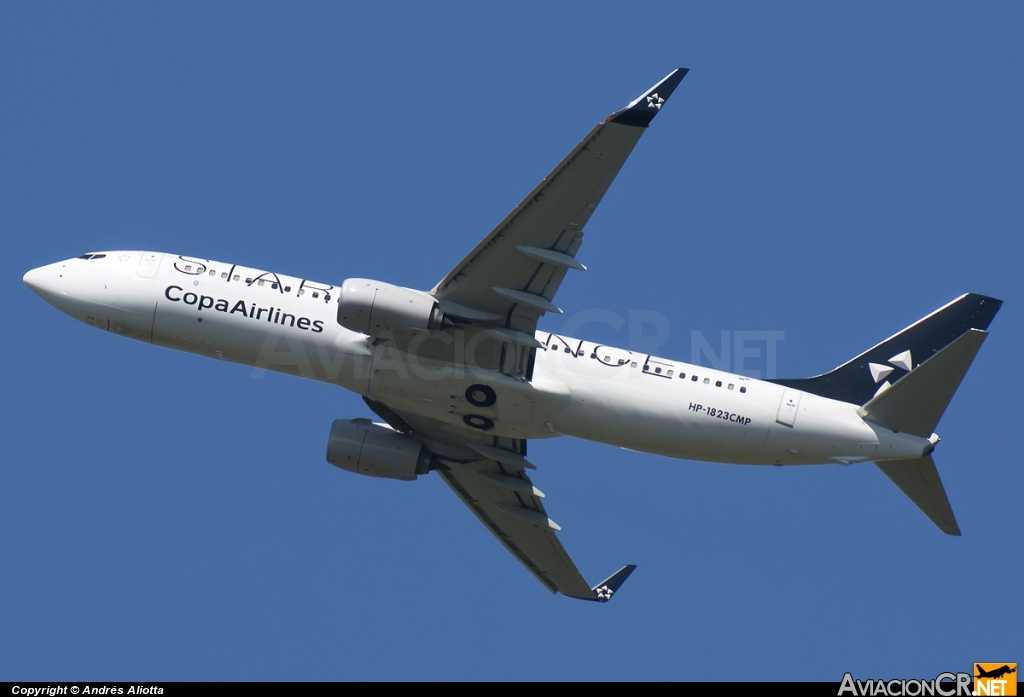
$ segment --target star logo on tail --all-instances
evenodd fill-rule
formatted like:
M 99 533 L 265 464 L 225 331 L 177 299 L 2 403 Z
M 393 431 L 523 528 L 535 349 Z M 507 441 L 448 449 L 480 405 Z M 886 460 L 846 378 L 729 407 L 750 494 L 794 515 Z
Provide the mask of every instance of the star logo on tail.
M 868 366 L 872 379 L 877 384 L 886 378 L 898 368 L 908 372 L 912 370 L 913 366 L 913 362 L 912 355 L 910 350 L 906 350 L 888 359 L 890 365 L 886 365 L 870 362 Z M 876 396 L 892 385 L 886 380 L 879 388 L 874 395 Z
M 603 585 L 595 589 L 595 593 L 598 600 L 602 602 L 607 602 L 611 598 L 614 593 L 615 592 L 606 585 Z
M 656 93 L 647 96 L 648 107 L 653 108 L 660 110 L 665 100 Z

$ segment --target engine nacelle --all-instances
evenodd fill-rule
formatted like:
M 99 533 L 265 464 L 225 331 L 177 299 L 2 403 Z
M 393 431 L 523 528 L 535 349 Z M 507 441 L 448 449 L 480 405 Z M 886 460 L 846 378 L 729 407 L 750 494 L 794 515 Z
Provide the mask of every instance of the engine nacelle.
M 339 420 L 332 423 L 327 450 L 327 462 L 342 469 L 370 476 L 403 480 L 415 480 L 419 474 L 426 474 L 430 468 L 430 454 L 422 444 L 381 424 L 374 424 L 367 419 Z
M 338 323 L 345 328 L 376 338 L 388 334 L 393 335 L 432 331 L 441 326 L 443 315 L 436 300 L 427 294 L 374 280 L 357 278 L 344 281 L 341 290 L 337 318 Z

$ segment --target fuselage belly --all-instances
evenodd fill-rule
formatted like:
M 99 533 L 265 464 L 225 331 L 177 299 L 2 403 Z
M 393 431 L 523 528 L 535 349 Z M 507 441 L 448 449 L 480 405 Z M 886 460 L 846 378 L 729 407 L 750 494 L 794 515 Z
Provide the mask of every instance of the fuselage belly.
M 416 353 L 345 329 L 336 322 L 338 287 L 214 261 L 158 253 L 108 252 L 103 258 L 66 260 L 33 271 L 53 289 L 49 300 L 65 313 L 96 327 L 169 348 L 334 384 L 399 410 L 442 421 L 454 429 L 470 429 L 466 417 L 482 416 L 494 435 L 531 439 L 567 435 L 635 450 L 679 458 L 727 463 L 793 465 L 920 457 L 930 445 L 928 439 L 893 432 L 862 420 L 856 406 L 739 375 L 542 332 L 535 336 L 540 343 L 531 379 L 513 378 L 496 371 L 435 362 Z M 493 405 L 475 406 L 466 400 L 465 391 L 473 384 L 487 384 L 497 395 Z

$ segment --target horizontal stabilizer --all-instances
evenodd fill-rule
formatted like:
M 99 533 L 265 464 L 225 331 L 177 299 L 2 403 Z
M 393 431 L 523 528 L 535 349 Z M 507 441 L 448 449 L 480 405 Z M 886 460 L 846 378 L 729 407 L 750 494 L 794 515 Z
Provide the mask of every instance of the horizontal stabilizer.
M 866 420 L 889 429 L 928 438 L 933 432 L 981 346 L 987 336 L 987 332 L 975 329 L 966 332 L 890 387 L 878 394 L 857 411 Z
M 875 463 L 877 467 L 891 480 L 946 534 L 960 537 L 961 533 L 932 457 L 928 456 L 912 460 L 899 460 Z

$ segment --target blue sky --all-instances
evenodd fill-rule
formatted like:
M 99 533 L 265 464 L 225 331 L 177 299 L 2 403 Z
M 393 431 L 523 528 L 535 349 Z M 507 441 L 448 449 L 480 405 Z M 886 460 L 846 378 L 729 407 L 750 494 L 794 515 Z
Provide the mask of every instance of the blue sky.
M 476 4 L 106 3 L 95 5 L 0 4 L 0 227 L 8 249 L 0 263 L 5 312 L 0 529 L 0 679 L 811 679 L 927 677 L 982 661 L 1024 661 L 1021 621 L 1020 408 L 1021 279 L 1024 173 L 1024 8 L 1010 3 L 850 4 L 519 3 L 502 9 Z M 967 290 L 1007 301 L 941 425 L 936 460 L 965 536 L 946 538 L 873 467 L 751 468 L 676 461 L 568 439 L 531 443 L 536 479 L 581 571 L 595 582 L 628 561 L 640 567 L 612 604 L 597 605 L 550 595 L 493 539 L 435 475 L 410 483 L 374 480 L 338 471 L 323 460 L 331 420 L 369 415 L 359 397 L 339 389 L 147 346 L 83 326 L 42 303 L 20 281 L 27 269 L 92 250 L 145 248 L 232 262 L 333 283 L 358 275 L 429 290 L 593 127 L 678 65 L 692 70 L 639 145 L 590 223 L 580 256 L 590 271 L 572 275 L 557 297 L 567 316 L 542 321 L 552 332 L 590 309 L 625 317 L 660 312 L 670 329 L 657 353 L 688 361 L 694 331 L 716 347 L 722 331 L 784 331 L 776 362 L 780 377 L 825 372 Z M 627 346 L 629 332 L 591 323 L 580 334 Z

